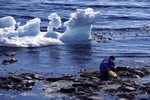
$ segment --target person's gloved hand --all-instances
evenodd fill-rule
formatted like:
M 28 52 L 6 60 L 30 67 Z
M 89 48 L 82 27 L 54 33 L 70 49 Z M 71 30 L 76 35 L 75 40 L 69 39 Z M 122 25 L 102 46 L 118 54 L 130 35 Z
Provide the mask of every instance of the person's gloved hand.
M 117 74 L 111 70 L 108 71 L 108 72 L 110 76 L 115 77 L 117 77 Z

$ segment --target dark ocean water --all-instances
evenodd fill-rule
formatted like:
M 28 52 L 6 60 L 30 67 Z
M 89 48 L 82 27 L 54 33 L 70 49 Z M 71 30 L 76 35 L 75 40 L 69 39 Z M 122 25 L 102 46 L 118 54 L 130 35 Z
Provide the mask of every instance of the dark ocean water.
M 84 69 L 99 70 L 99 64 L 101 60 L 108 56 L 112 55 L 116 56 L 116 66 L 122 65 L 123 66 L 140 67 L 150 65 L 150 34 L 146 34 L 149 32 L 142 29 L 144 25 L 150 26 L 150 0 L 0 0 L 0 17 L 9 16 L 13 16 L 17 22 L 24 24 L 29 20 L 37 17 L 41 19 L 41 31 L 46 31 L 49 22 L 47 18 L 49 14 L 55 12 L 61 16 L 63 22 L 69 19 L 70 13 L 75 12 L 77 8 L 92 8 L 97 11 L 101 11 L 102 15 L 97 20 L 96 24 L 93 25 L 92 34 L 96 33 L 99 34 L 108 34 L 112 32 L 114 37 L 112 41 L 108 41 L 105 43 L 98 43 L 97 40 L 91 40 L 90 44 L 84 45 L 66 45 L 52 46 L 33 48 L 18 48 L 0 47 L 0 52 L 14 51 L 18 54 L 15 58 L 19 60 L 17 63 L 10 65 L 4 65 L 0 64 L 0 76 L 6 76 L 7 74 L 6 70 L 11 72 L 15 72 L 19 73 L 24 72 L 36 72 L 47 73 L 55 76 L 60 75 L 67 73 L 76 74 L 80 69 Z M 11 98 L 11 96 L 9 97 L 1 95 L 4 91 L 8 94 L 6 90 L 1 92 L 0 96 L 1 100 L 6 100 Z M 65 28 L 64 27 L 57 30 L 57 31 L 64 32 Z M 31 97 L 30 100 L 35 100 L 40 99 L 37 97 Z M 1 62 L 6 57 L 0 57 Z M 12 96 L 17 94 L 13 94 L 11 90 L 9 92 Z M 19 100 L 19 95 L 18 98 L 13 98 Z M 46 97 L 40 97 L 43 99 Z M 119 35 L 121 32 L 121 36 Z M 28 99 L 28 97 L 25 98 Z

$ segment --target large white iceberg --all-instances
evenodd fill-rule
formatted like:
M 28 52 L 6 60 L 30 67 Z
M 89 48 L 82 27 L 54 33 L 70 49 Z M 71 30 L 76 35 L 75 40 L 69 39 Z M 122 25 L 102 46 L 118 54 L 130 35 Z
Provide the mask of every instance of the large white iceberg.
M 91 35 L 91 31 L 92 25 L 93 24 L 96 22 L 96 18 L 100 15 L 100 12 L 94 12 L 93 9 L 89 8 L 85 9 L 77 9 L 76 13 L 71 13 L 69 20 L 64 23 L 64 25 L 66 28 L 65 32 L 64 33 L 60 33 L 53 30 L 54 28 L 57 29 L 61 27 L 62 25 L 61 18 L 58 14 L 54 13 L 50 14 L 48 17 L 49 21 L 50 20 L 49 24 L 47 28 L 47 32 L 41 32 L 40 30 L 40 26 L 41 20 L 38 18 L 33 19 L 28 21 L 26 24 L 21 26 L 18 24 L 17 23 L 13 17 L 9 16 L 1 18 L 0 19 L 0 45 L 2 46 L 21 47 L 35 47 L 51 45 L 64 44 L 84 44 L 89 42 L 89 39 Z M 18 26 L 17 28 L 15 27 Z

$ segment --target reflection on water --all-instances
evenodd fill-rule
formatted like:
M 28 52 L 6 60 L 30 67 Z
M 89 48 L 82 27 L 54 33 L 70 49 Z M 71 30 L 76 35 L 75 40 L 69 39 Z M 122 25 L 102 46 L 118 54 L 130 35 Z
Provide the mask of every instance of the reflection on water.
M 99 18 L 98 18 L 96 23 L 93 27 L 92 34 L 96 33 L 101 34 L 108 34 L 112 32 L 114 33 L 113 35 L 116 40 L 107 41 L 106 43 L 99 43 L 95 40 L 92 40 L 90 44 L 84 45 L 66 45 L 52 46 L 36 48 L 20 48 L 0 47 L 0 53 L 8 52 L 9 51 L 13 51 L 17 53 L 15 57 L 18 61 L 17 63 L 9 65 L 4 65 L 0 64 L 0 76 L 7 76 L 9 72 L 17 72 L 17 74 L 23 72 L 37 72 L 49 74 L 49 76 L 58 76 L 67 73 L 76 74 L 79 70 L 84 68 L 94 70 L 99 70 L 99 64 L 104 58 L 112 55 L 116 57 L 116 65 L 121 66 L 140 67 L 150 65 L 150 38 L 147 30 L 140 30 L 145 25 L 150 25 L 150 20 L 149 22 L 150 15 L 148 14 L 150 11 L 150 5 L 147 0 L 141 0 L 143 1 L 135 0 L 83 0 L 29 0 L 12 0 L 0 0 L 0 17 L 8 16 L 13 16 L 17 21 L 22 23 L 21 25 L 25 24 L 27 21 L 36 17 L 38 17 L 42 20 L 41 27 L 42 32 L 47 30 L 48 22 L 47 17 L 49 13 L 56 12 L 62 17 L 63 22 L 69 19 L 69 13 L 75 12 L 75 8 L 86 8 L 90 7 L 98 11 L 102 11 L 103 15 Z M 34 100 L 48 99 L 44 97 L 34 96 L 28 96 L 22 97 L 19 92 L 6 91 L 0 90 L 0 100 L 9 100 L 13 96 L 17 96 L 12 100 L 21 100 L 19 99 L 25 100 L 29 99 L 31 100 L 36 99 Z M 41 86 L 39 84 L 33 88 L 35 88 L 34 93 L 39 94 L 35 92 L 39 91 L 43 91 L 37 89 Z M 0 56 L 0 63 L 5 59 L 10 57 Z M 56 30 L 64 32 L 65 28 L 63 27 Z
M 86 44 L 88 45 L 72 45 L 68 46 L 70 45 L 65 46 L 65 47 L 67 51 L 67 55 L 71 55 L 70 56 L 69 62 L 72 62 L 78 64 L 82 64 L 90 62 L 92 59 L 91 60 L 92 53 L 92 49 L 91 44 Z

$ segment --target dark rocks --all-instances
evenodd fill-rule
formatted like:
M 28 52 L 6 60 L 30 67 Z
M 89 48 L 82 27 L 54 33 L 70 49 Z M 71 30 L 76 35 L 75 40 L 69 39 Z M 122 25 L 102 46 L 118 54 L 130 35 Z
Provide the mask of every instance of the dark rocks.
M 24 80 L 23 79 L 22 84 L 24 84 L 28 86 L 34 86 L 35 85 L 35 81 L 33 80 Z
M 62 80 L 62 78 L 60 77 L 53 77 L 45 79 L 50 82 L 54 82 Z
M 150 66 L 145 66 L 147 67 L 137 68 L 136 69 L 141 71 L 144 75 L 143 77 L 147 75 L 150 75 Z
M 12 88 L 13 87 L 9 84 L 5 84 L 0 86 L 2 87 L 0 88 L 8 90 Z
M 119 71 L 127 71 L 131 68 L 123 67 L 118 67 L 114 70 Z
M 125 86 L 123 86 L 119 88 L 121 90 L 119 91 L 130 92 L 135 91 L 137 90 L 133 87 Z
M 65 80 L 70 80 L 70 81 L 74 80 L 74 75 L 68 74 L 64 74 L 66 75 L 62 76 L 62 79 Z
M 120 84 L 114 83 L 116 84 L 108 85 L 104 85 L 100 88 L 103 88 L 101 89 L 107 92 L 108 93 L 112 94 L 113 92 L 113 94 L 120 91 L 120 89 L 118 89 L 122 86 Z
M 11 58 L 3 60 L 2 64 L 6 65 L 15 63 L 19 60 L 17 60 L 14 58 Z
M 52 77 L 45 79 L 50 82 L 54 82 L 58 81 L 63 80 L 73 81 L 74 79 L 74 75 L 67 74 L 61 77 Z
M 14 82 L 18 82 L 18 83 L 23 81 L 23 78 L 16 76 L 9 76 L 8 79 L 14 81 Z
M 117 99 L 120 100 L 126 100 L 128 99 L 122 98 Z
M 17 72 L 8 72 L 8 74 L 15 74 Z
M 100 77 L 101 75 L 102 74 L 98 71 L 93 72 L 89 72 L 85 71 L 86 72 L 81 72 L 80 75 L 82 77 Z
M 62 88 L 58 91 L 60 92 L 65 93 L 75 93 L 76 91 L 76 89 L 72 87 L 68 87 L 66 88 Z
M 76 78 L 72 81 L 74 82 L 78 82 L 82 83 L 87 79 L 81 78 Z
M 76 83 L 71 85 L 74 87 L 76 87 L 89 88 L 90 87 L 97 88 L 97 84 L 96 86 L 93 82 L 93 84 L 91 83 Z
M 150 100 L 150 98 L 142 98 L 139 100 Z
M 104 98 L 97 96 L 79 96 L 78 98 L 81 100 L 106 100 Z
M 32 79 L 33 78 L 36 80 L 44 80 L 46 79 L 42 76 L 38 74 L 33 74 L 32 77 L 33 75 Z
M 135 94 L 129 93 L 123 93 L 116 95 L 120 98 L 124 98 L 128 100 L 135 100 Z
M 122 77 L 131 78 L 141 78 L 145 76 L 146 75 L 150 75 L 150 71 L 149 70 L 150 68 L 146 67 L 139 68 L 135 68 L 121 67 L 117 67 L 116 70 L 116 74 L 117 72 L 118 76 L 124 78 Z
M 16 61 L 19 61 L 14 58 L 8 58 L 4 60 L 3 60 L 2 64 L 7 65 L 12 64 L 18 62 Z M 6 56 L 11 57 L 16 56 L 16 53 L 14 52 L 8 52 L 4 53 L 0 53 L 0 56 Z
M 4 81 L 0 81 L 0 85 L 1 83 L 0 88 L 3 89 L 7 89 L 5 90 L 12 89 L 16 89 L 16 87 L 19 83 L 20 85 L 22 81 L 22 79 L 16 76 L 10 76 L 5 78 L 0 78 Z
M 3 55 L 7 56 L 16 56 L 16 53 L 14 52 L 8 52 Z
M 148 94 L 150 94 L 150 87 L 146 89 L 145 89 Z
M 26 91 L 31 90 L 34 85 L 35 85 L 37 81 L 44 80 L 45 87 L 43 92 L 48 92 L 49 94 L 49 91 L 53 93 L 57 92 L 63 94 L 67 95 L 71 97 L 75 98 L 75 100 L 104 100 L 105 98 L 100 97 L 101 93 L 105 95 L 105 93 L 111 97 L 113 95 L 113 99 L 122 100 L 141 100 L 137 97 L 139 96 L 147 94 L 149 95 L 150 91 L 150 84 L 149 82 L 145 83 L 141 83 L 139 82 L 139 78 L 146 77 L 144 76 L 150 75 L 150 67 L 136 68 L 121 67 L 117 67 L 116 70 L 117 75 L 118 73 L 118 78 L 108 78 L 108 80 L 103 81 L 100 79 L 101 73 L 98 71 L 94 71 L 94 72 L 86 70 L 81 70 L 78 75 L 75 76 L 70 74 L 66 74 L 61 76 L 56 77 L 52 77 L 46 78 L 42 76 L 38 73 L 22 73 L 18 75 L 14 75 L 6 77 L 0 77 L 0 89 L 4 89 L 8 90 L 11 89 L 19 91 Z
M 42 76 L 38 74 L 30 73 L 21 73 L 23 74 L 19 74 L 18 76 L 23 78 L 27 80 L 42 80 L 46 79 Z
M 104 98 L 97 96 L 90 96 L 88 97 L 87 98 L 87 99 L 92 100 L 104 100 Z
M 144 85 L 143 83 L 142 90 L 143 90 L 147 92 L 149 95 L 150 93 L 150 83 L 145 83 Z
M 31 73 L 23 73 L 21 74 L 12 76 L 4 77 L 0 77 L 0 89 L 4 89 L 8 90 L 11 89 L 15 90 L 22 91 L 32 90 L 32 86 L 34 86 L 37 80 L 42 80 L 45 78 L 41 76 L 42 75 Z
M 27 76 L 22 77 L 27 80 L 32 80 L 32 77 L 27 75 Z
M 68 87 L 63 87 L 57 92 L 68 94 L 74 96 L 80 100 L 100 100 L 104 98 L 98 97 L 96 96 L 101 93 L 99 92 L 102 91 L 106 92 L 112 96 L 116 96 L 118 99 L 129 100 L 134 100 L 138 94 L 137 93 L 141 94 L 144 93 L 149 93 L 149 89 L 150 90 L 148 86 L 150 84 L 145 84 L 141 86 L 141 84 L 138 84 L 135 80 L 143 77 L 149 74 L 149 67 L 144 67 L 144 69 L 148 69 L 146 71 L 141 68 L 135 68 L 121 67 L 117 67 L 116 70 L 117 75 L 118 73 L 118 78 L 109 78 L 108 80 L 102 81 L 100 79 L 101 73 L 97 71 L 91 72 L 87 70 L 81 70 L 79 73 L 79 77 L 75 77 L 72 75 L 66 75 L 59 77 L 55 77 L 47 78 L 46 80 L 50 82 L 62 81 L 68 81 L 68 80 L 72 82 L 72 85 Z
M 5 77 L 0 77 L 0 81 L 4 81 L 8 79 Z
M 7 52 L 5 53 L 0 53 L 0 56 L 8 56 L 13 57 L 11 56 L 16 56 L 16 53 L 14 52 Z
M 139 70 L 136 70 L 133 72 L 141 77 L 144 77 L 145 74 L 143 74 L 145 73 Z

